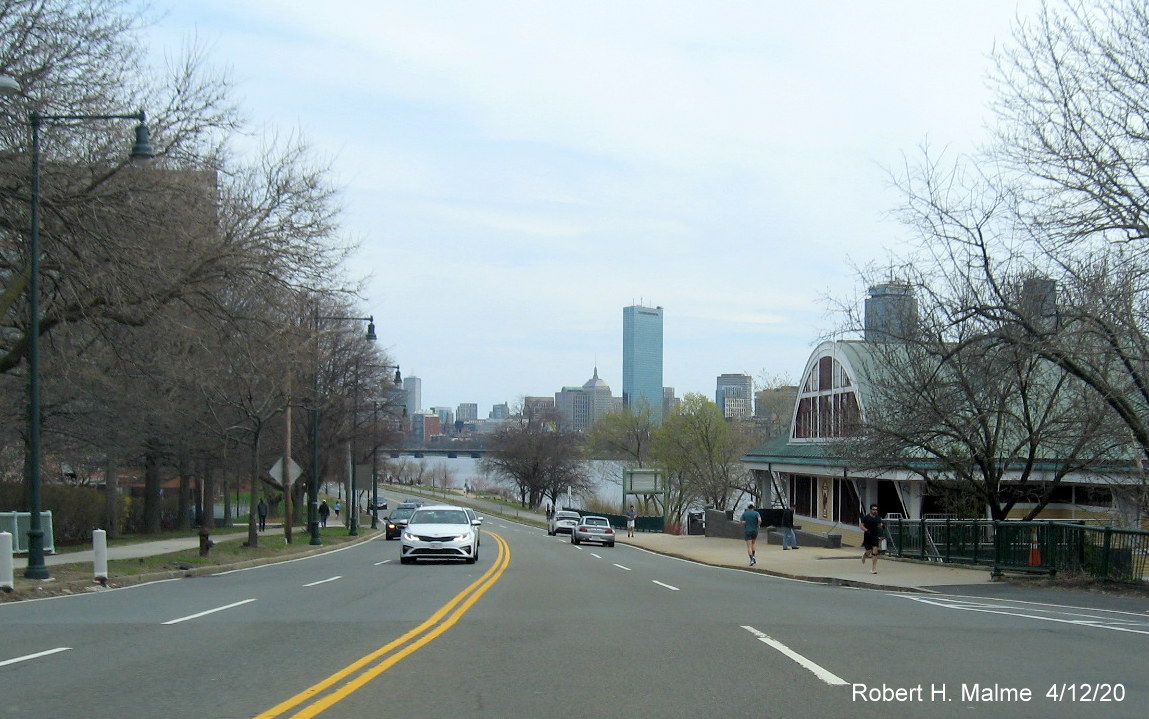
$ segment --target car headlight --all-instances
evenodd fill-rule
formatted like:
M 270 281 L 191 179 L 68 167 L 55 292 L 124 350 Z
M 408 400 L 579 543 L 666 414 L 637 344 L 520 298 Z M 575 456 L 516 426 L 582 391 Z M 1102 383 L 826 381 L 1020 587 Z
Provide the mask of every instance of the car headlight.
M 465 532 L 455 537 L 453 541 L 470 541 L 473 536 L 471 532 Z
M 402 534 L 402 539 L 406 541 L 410 541 L 411 542 L 416 541 L 416 537 L 405 530 Z

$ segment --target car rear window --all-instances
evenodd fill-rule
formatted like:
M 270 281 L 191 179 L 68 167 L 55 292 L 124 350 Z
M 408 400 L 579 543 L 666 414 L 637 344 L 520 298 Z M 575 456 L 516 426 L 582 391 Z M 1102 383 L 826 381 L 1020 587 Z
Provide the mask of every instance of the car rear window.
M 561 520 L 568 519 L 572 519 L 576 520 L 580 519 L 580 515 L 576 513 L 566 512 L 561 512 L 557 514 L 557 519 Z
M 607 520 L 600 518 L 588 518 L 582 521 L 584 524 L 592 526 L 608 526 L 609 522 Z

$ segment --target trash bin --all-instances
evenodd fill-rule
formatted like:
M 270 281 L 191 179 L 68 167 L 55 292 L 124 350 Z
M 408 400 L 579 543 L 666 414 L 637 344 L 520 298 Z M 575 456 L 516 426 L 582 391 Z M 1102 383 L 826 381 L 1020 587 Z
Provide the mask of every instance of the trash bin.
M 701 535 L 705 534 L 705 521 L 703 512 L 689 512 L 687 517 L 688 521 L 687 532 L 688 535 Z

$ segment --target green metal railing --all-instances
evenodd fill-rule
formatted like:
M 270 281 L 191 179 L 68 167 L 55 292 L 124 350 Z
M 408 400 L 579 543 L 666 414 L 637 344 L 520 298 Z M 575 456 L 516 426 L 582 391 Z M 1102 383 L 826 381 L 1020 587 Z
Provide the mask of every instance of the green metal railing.
M 918 559 L 991 566 L 994 572 L 1015 571 L 1088 575 L 1094 578 L 1125 582 L 1149 582 L 1149 531 L 1092 526 L 1079 523 L 1047 521 L 931 520 L 890 519 L 886 521 L 890 554 Z

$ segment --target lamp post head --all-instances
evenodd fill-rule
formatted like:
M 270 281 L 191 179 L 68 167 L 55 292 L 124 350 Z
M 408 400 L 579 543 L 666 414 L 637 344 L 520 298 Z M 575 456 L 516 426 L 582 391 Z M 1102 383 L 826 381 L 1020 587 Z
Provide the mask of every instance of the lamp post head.
M 402 386 L 402 379 L 399 367 L 397 365 L 396 370 L 394 377 L 394 382 L 396 386 Z
M 373 317 L 370 317 L 367 332 L 365 339 L 369 341 L 374 341 L 378 340 L 375 329 L 375 325 L 373 321 Z
M 0 95 L 15 95 L 20 93 L 22 88 L 19 82 L 14 77 L 4 74 L 0 76 Z
M 136 138 L 131 151 L 130 156 L 133 161 L 145 162 L 155 157 L 155 153 L 150 141 L 150 131 L 144 121 L 142 112 L 140 113 L 141 121 L 136 127 L 135 132 Z

